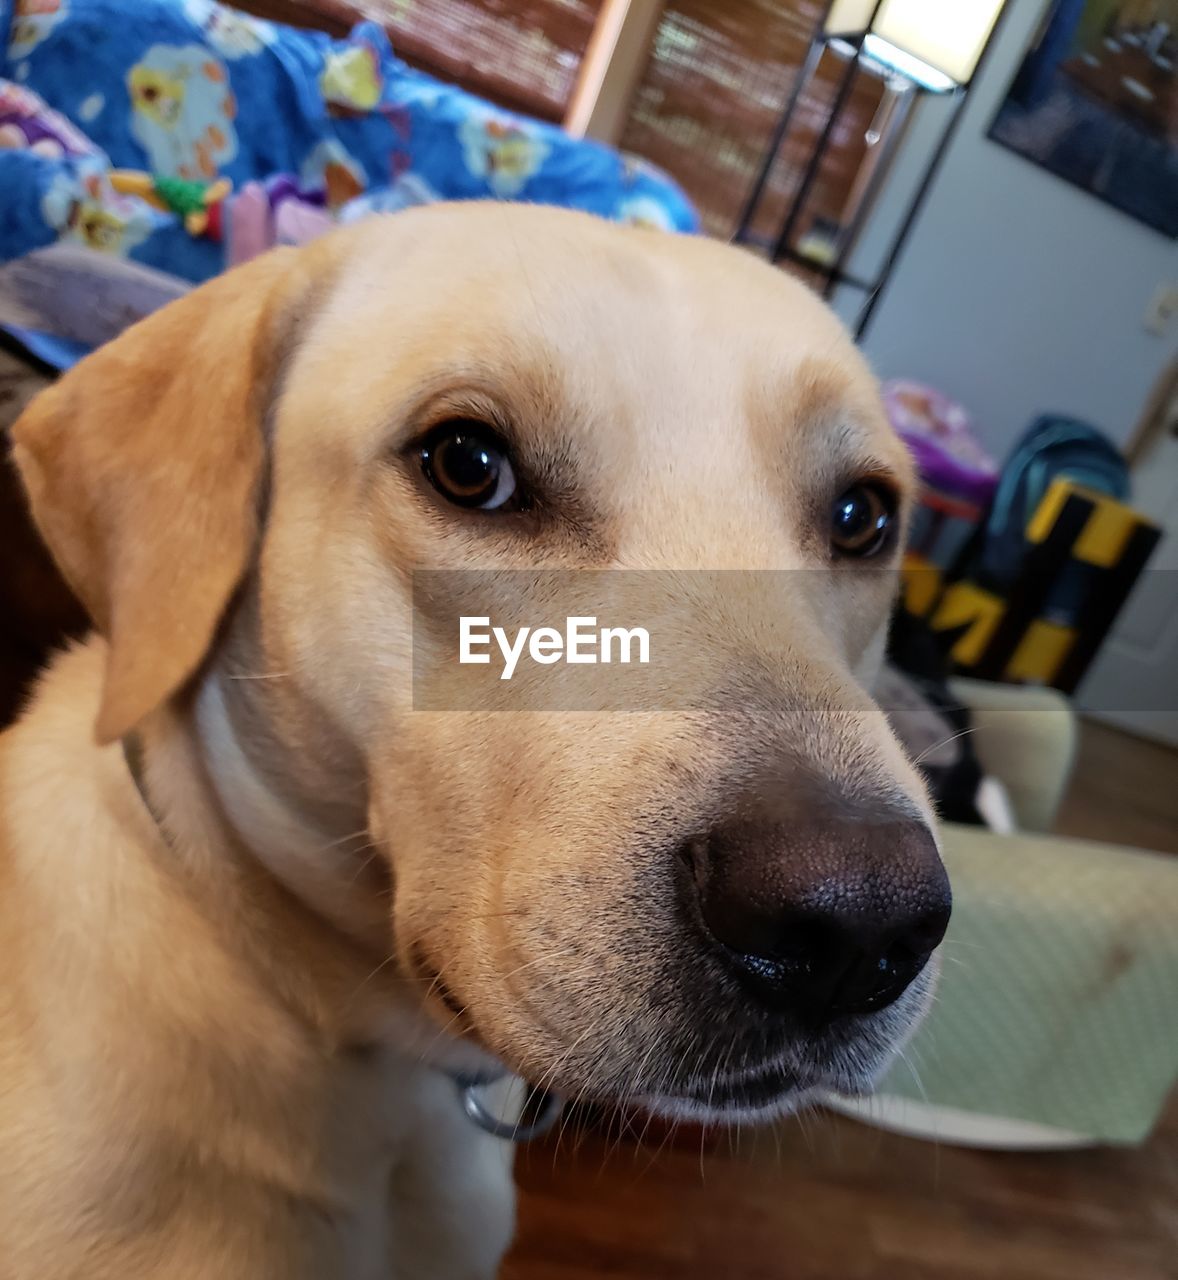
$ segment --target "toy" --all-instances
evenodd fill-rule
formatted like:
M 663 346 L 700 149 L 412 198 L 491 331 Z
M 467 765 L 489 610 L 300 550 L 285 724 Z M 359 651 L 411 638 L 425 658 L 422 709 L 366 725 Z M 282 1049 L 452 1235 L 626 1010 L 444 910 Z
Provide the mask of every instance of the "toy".
M 231 180 L 221 178 L 209 183 L 173 177 L 159 176 L 132 170 L 115 170 L 110 173 L 110 182 L 115 191 L 140 197 L 157 209 L 179 215 L 190 235 L 195 237 L 205 235 L 218 242 L 222 235 L 222 206 L 232 190 Z

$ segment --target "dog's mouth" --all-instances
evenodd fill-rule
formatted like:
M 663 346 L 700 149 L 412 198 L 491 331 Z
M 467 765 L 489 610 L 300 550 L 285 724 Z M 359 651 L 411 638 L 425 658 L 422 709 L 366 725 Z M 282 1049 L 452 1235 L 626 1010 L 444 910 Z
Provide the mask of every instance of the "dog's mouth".
M 617 1086 L 567 1078 L 559 1072 L 538 1071 L 533 1079 L 523 1063 L 513 1062 L 511 1053 L 501 1052 L 483 1036 L 469 1008 L 430 961 L 426 950 L 418 943 L 411 952 L 417 980 L 423 983 L 450 1036 L 521 1076 L 538 1098 L 550 1093 L 566 1098 L 575 1096 L 600 1105 L 619 1105 L 674 1121 L 702 1122 L 721 1125 L 777 1118 L 797 1112 L 825 1095 L 860 1096 L 872 1092 L 876 1076 L 852 1067 L 852 1060 L 833 1043 L 814 1048 L 802 1065 L 774 1055 L 735 1069 L 696 1065 L 696 1071 L 652 1088 Z
M 812 1072 L 801 1072 L 784 1062 L 770 1062 L 737 1074 L 691 1079 L 667 1091 L 641 1097 L 638 1101 L 642 1109 L 670 1118 L 722 1123 L 779 1117 L 794 1113 L 825 1094 L 858 1095 L 871 1092 L 871 1080 L 855 1080 Z
M 690 1081 L 665 1097 L 670 1104 L 684 1103 L 713 1111 L 740 1113 L 785 1105 L 810 1088 L 788 1065 L 777 1063 L 764 1066 L 736 1077 Z
M 925 972 L 888 1008 L 812 1027 L 787 1017 L 760 1017 L 735 994 L 720 1002 L 688 1009 L 683 996 L 671 1006 L 678 1020 L 650 1017 L 622 1027 L 606 1022 L 587 1023 L 588 1011 L 570 1019 L 558 985 L 532 979 L 526 991 L 510 990 L 514 1014 L 510 1029 L 492 1016 L 485 1021 L 475 994 L 437 963 L 427 938 L 412 939 L 405 960 L 440 1036 L 428 1045 L 432 1063 L 459 1080 L 508 1072 L 521 1078 L 537 1102 L 580 1099 L 592 1105 L 650 1116 L 660 1120 L 722 1127 L 775 1121 L 820 1104 L 829 1097 L 860 1098 L 873 1092 L 925 1011 L 935 974 Z

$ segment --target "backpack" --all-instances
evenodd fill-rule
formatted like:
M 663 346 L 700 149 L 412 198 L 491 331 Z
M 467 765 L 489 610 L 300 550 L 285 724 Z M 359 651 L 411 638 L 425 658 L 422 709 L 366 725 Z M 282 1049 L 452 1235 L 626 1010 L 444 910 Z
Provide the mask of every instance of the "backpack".
M 1026 528 L 1054 480 L 1062 476 L 1078 485 L 1125 502 L 1130 492 L 1129 468 L 1117 447 L 1097 429 L 1079 420 L 1056 415 L 1044 415 L 1037 418 L 1018 443 L 1003 468 L 988 513 L 962 551 L 948 578 L 952 580 L 967 578 L 996 593 L 1004 595 L 1017 578 L 1028 547 Z M 1086 590 L 1085 567 L 1075 564 L 1062 573 L 1047 602 L 1049 614 L 1063 622 L 1074 617 Z

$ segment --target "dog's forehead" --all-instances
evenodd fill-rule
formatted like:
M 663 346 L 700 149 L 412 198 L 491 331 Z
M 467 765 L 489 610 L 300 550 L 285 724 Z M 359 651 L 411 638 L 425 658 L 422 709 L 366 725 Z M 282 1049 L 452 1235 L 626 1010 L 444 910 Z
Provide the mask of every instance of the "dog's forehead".
M 532 206 L 470 204 L 433 207 L 362 223 L 343 241 L 335 277 L 308 326 L 294 379 L 298 394 L 338 419 L 346 387 L 348 427 L 359 435 L 386 428 L 413 398 L 430 389 L 478 388 L 511 402 L 521 399 L 558 415 L 570 435 L 610 417 L 622 424 L 610 444 L 621 450 L 628 418 L 648 442 L 669 431 L 677 437 L 745 424 L 750 447 L 759 435 L 768 444 L 793 425 L 845 423 L 888 447 L 875 381 L 833 313 L 805 287 L 747 253 L 702 238 L 620 227 L 590 216 Z
M 705 239 L 617 226 L 587 215 L 529 206 L 471 204 L 437 207 L 375 220 L 356 228 L 327 305 L 334 321 L 353 338 L 363 328 L 362 352 L 371 353 L 383 342 L 406 342 L 414 326 L 444 328 L 449 341 L 438 344 L 441 359 L 449 348 L 481 347 L 490 355 L 525 342 L 547 350 L 573 366 L 607 356 L 617 365 L 638 340 L 648 360 L 681 352 L 697 365 L 701 349 L 709 352 L 715 365 L 735 353 L 783 361 L 815 353 L 846 353 L 851 345 L 838 322 L 812 292 L 747 253 Z

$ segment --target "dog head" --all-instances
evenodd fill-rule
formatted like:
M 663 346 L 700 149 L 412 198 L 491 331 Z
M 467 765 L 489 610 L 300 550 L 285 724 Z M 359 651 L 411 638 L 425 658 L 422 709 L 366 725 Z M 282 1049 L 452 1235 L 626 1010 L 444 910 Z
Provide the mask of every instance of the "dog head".
M 227 811 L 249 835 L 259 816 L 225 754 L 241 753 L 275 804 L 324 833 L 364 826 L 387 867 L 392 899 L 368 888 L 320 842 L 295 866 L 296 832 L 268 861 L 313 906 L 384 941 L 403 976 L 420 979 L 420 1009 L 464 1043 L 558 1089 L 640 1097 L 672 1113 L 745 1115 L 789 1107 L 815 1088 L 865 1089 L 927 1006 L 950 900 L 922 785 L 864 688 L 882 645 L 913 482 L 906 451 L 887 426 L 871 376 L 833 316 L 803 287 L 740 251 L 533 207 L 436 207 L 360 224 L 299 251 L 281 251 L 207 285 L 127 332 L 45 393 L 16 427 L 19 460 L 45 537 L 109 643 L 99 738 L 118 739 L 166 701 L 187 697 Z M 556 666 L 530 662 L 514 705 L 503 682 L 471 686 L 451 623 L 466 599 L 447 572 L 533 625 L 602 612 L 601 595 L 654 621 L 641 706 L 564 708 Z M 416 705 L 414 676 L 425 662 L 456 675 L 448 710 Z M 415 571 L 442 572 L 443 587 L 415 600 Z

